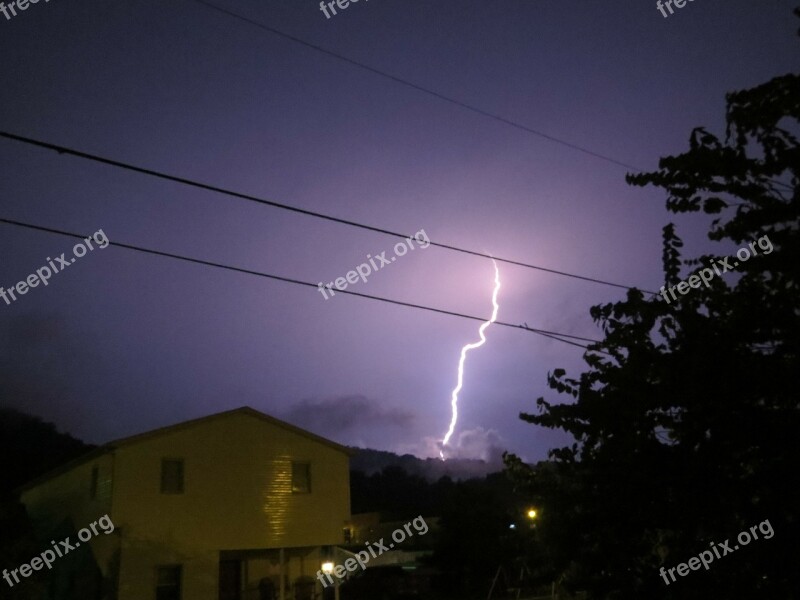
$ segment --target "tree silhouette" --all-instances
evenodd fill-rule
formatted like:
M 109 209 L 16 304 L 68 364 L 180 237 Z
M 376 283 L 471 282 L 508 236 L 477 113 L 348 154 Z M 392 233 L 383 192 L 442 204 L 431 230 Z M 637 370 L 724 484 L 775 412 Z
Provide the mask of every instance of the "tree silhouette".
M 59 433 L 53 424 L 9 408 L 0 408 L 0 565 L 9 570 L 28 562 L 43 550 L 42 541 L 36 539 L 32 525 L 24 508 L 13 494 L 16 488 L 93 448 L 66 434 Z M 0 581 L 5 590 L 0 597 L 23 600 L 38 600 L 47 596 L 46 575 L 38 574 L 9 588 L 6 581 Z
M 665 292 L 683 280 L 693 284 L 665 299 L 630 291 L 624 301 L 594 306 L 590 313 L 605 333 L 605 341 L 591 346 L 584 357 L 589 369 L 574 379 L 559 368 L 548 374 L 549 387 L 575 400 L 561 405 L 538 398 L 538 413 L 519 415 L 527 422 L 572 433 L 577 443 L 550 452 L 554 464 L 545 469 L 531 469 L 512 455 L 507 458 L 508 468 L 543 511 L 539 534 L 549 559 L 539 569 L 573 589 L 586 589 L 593 598 L 800 598 L 799 543 L 800 492 L 796 483 L 800 465 L 795 436 L 800 424 L 800 364 L 797 347 L 800 340 L 799 248 L 798 241 L 800 147 L 794 134 L 800 124 L 800 77 L 788 73 L 759 86 L 727 95 L 727 130 L 723 140 L 701 127 L 691 133 L 688 152 L 660 159 L 658 171 L 626 177 L 631 185 L 660 187 L 667 191 L 666 208 L 673 213 L 700 212 L 713 216 L 708 237 L 724 246 L 720 254 L 681 259 L 682 243 L 672 223 L 664 229 Z M 658 569 L 673 567 L 728 539 L 732 550 L 739 533 L 768 519 L 775 532 L 773 539 L 760 539 L 666 585 Z M 730 274 L 716 273 L 710 264 L 729 261 Z M 708 284 L 691 277 L 704 271 Z
M 58 432 L 55 426 L 32 415 L 28 415 L 11 408 L 0 407 L 0 500 L 9 498 L 15 489 L 54 468 L 91 450 L 94 446 L 88 445 L 68 434 Z

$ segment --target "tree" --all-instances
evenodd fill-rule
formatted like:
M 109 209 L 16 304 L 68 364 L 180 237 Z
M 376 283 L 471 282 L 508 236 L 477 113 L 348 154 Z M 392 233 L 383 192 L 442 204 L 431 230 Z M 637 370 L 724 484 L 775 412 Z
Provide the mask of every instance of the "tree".
M 10 499 L 0 500 L 0 563 L 3 569 L 10 570 L 30 561 L 32 556 L 37 556 L 42 551 L 41 544 L 37 542 L 32 525 L 24 508 L 19 502 Z M 44 577 L 40 574 L 36 574 L 37 576 L 22 580 L 18 583 L 11 579 L 12 588 L 6 580 L 0 580 L 0 584 L 4 590 L 1 597 L 11 600 L 39 600 L 46 597 L 47 585 Z
M 708 255 L 682 260 L 682 243 L 671 223 L 664 228 L 665 295 L 649 297 L 632 289 L 624 301 L 595 306 L 590 313 L 606 335 L 603 342 L 592 345 L 583 357 L 589 369 L 574 379 L 559 368 L 548 374 L 549 387 L 575 400 L 561 405 L 538 398 L 538 414 L 520 414 L 524 421 L 572 433 L 577 443 L 550 451 L 550 469 L 530 469 L 510 455 L 506 466 L 542 509 L 541 540 L 549 549 L 546 569 L 573 589 L 586 589 L 593 598 L 671 598 L 800 597 L 799 553 L 800 491 L 795 483 L 800 464 L 795 437 L 800 425 L 800 292 L 799 288 L 800 146 L 794 134 L 800 124 L 800 77 L 789 73 L 759 86 L 727 95 L 727 131 L 723 140 L 700 127 L 692 132 L 687 153 L 661 158 L 658 171 L 626 177 L 633 186 L 655 185 L 667 191 L 666 208 L 673 213 L 703 212 L 714 217 L 707 237 L 741 252 L 737 257 Z M 727 539 L 732 551 L 738 534 L 767 520 L 775 532 L 772 539 L 759 539 L 667 585 L 658 569 L 674 567 Z M 673 299 L 668 290 L 684 279 L 693 284 L 679 288 Z M 735 274 L 722 276 L 724 262 Z
M 522 502 L 513 493 L 511 483 L 504 473 L 496 473 L 479 479 L 447 484 L 442 479 L 436 486 L 436 490 L 442 490 L 442 509 L 431 563 L 440 573 L 437 583 L 437 597 L 465 599 L 486 597 L 498 568 L 502 567 L 507 576 L 517 576 L 517 558 L 524 543 Z
M 9 408 L 0 408 L 0 565 L 9 570 L 28 562 L 42 551 L 42 540 L 37 540 L 31 523 L 24 507 L 13 494 L 16 488 L 55 467 L 86 452 L 93 448 L 67 434 L 59 433 L 53 424 Z M 3 592 L 2 598 L 25 600 L 41 599 L 47 596 L 46 575 L 39 573 L 29 579 L 25 579 Z M 0 586 L 7 588 L 7 582 L 0 579 Z
M 0 407 L 0 500 L 9 498 L 16 488 L 58 466 L 91 450 L 94 446 L 86 444 L 68 434 L 58 432 L 53 424 L 42 421 L 40 418 L 22 413 L 12 408 Z

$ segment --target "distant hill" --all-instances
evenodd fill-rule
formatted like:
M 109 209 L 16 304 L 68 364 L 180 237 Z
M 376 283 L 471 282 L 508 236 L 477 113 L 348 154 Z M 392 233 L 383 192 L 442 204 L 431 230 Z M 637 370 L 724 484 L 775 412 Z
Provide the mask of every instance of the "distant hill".
M 17 487 L 62 464 L 95 448 L 57 430 L 55 425 L 13 409 L 0 406 L 0 496 L 6 495 Z M 386 467 L 399 467 L 409 475 L 421 477 L 429 482 L 435 482 L 446 475 L 455 481 L 482 477 L 504 470 L 499 454 L 494 461 L 452 458 L 445 461 L 432 458 L 423 459 L 407 454 L 401 456 L 391 452 L 350 447 L 354 454 L 349 461 L 351 470 L 363 472 L 367 476 L 382 472 Z
M 368 475 L 381 472 L 385 468 L 391 466 L 400 467 L 409 474 L 422 477 L 428 481 L 433 482 L 444 476 L 448 476 L 454 480 L 461 480 L 473 478 L 481 478 L 491 473 L 502 471 L 504 467 L 499 455 L 495 461 L 490 462 L 474 459 L 448 459 L 444 461 L 432 458 L 422 459 L 409 454 L 399 455 L 386 451 L 356 448 L 349 448 L 356 453 L 350 460 L 350 469 L 356 471 L 360 471 Z
M 0 474 L 0 498 L 7 496 L 17 487 L 78 456 L 91 450 L 94 446 L 88 445 L 68 434 L 58 432 L 55 426 L 34 416 L 28 415 L 11 408 L 0 407 Z

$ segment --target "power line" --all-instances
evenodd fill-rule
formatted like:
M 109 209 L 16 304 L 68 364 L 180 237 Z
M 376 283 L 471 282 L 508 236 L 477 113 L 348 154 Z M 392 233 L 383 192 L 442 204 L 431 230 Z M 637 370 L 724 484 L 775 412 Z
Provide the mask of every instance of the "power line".
M 319 289 L 318 284 L 301 280 L 262 272 L 167 252 L 115 241 L 109 241 L 109 245 L 158 256 L 265 278 L 292 284 Z M 411 308 L 483 322 L 487 319 L 466 314 L 362 293 L 343 290 L 335 290 L 339 293 Z M 602 342 L 589 338 L 556 332 L 498 321 L 494 321 L 496 325 L 520 329 L 582 348 L 589 349 L 584 345 L 569 340 L 571 339 L 594 343 Z M 11 225 L 83 240 L 88 236 L 62 230 L 0 217 L 0 222 Z
M 130 164 L 43 141 L 2 131 L 0 131 L 0 137 L 55 151 L 61 154 L 67 154 L 88 160 L 209 191 L 317 218 L 345 225 L 404 239 L 412 236 L 385 229 L 269 200 L 255 196 L 227 189 L 159 171 Z M 576 279 L 623 289 L 639 289 L 599 279 L 547 268 L 519 261 L 492 256 L 488 254 L 451 245 L 431 241 L 432 246 L 474 256 L 490 259 L 509 264 Z M 656 291 L 640 290 L 650 294 L 657 294 Z
M 193 0 L 197 3 L 299 44 L 384 78 L 450 103 L 480 115 L 500 122 L 513 127 L 594 157 L 641 173 L 642 169 L 597 152 L 561 139 L 504 117 L 440 93 L 392 74 L 388 73 L 325 48 L 223 8 L 202 0 Z
M 641 173 L 645 170 L 592 150 L 583 147 L 534 129 L 520 123 L 453 98 L 355 60 L 302 39 L 203 0 L 193 0 L 197 3 L 244 22 L 349 64 L 356 67 L 450 103 L 470 111 L 570 148 L 616 165 Z M 790 190 L 793 186 L 771 179 L 766 180 L 772 183 Z

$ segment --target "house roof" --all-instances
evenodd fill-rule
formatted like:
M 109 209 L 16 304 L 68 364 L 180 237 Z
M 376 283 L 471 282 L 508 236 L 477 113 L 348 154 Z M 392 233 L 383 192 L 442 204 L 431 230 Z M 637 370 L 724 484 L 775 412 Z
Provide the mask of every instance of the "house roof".
M 20 493 L 36 486 L 43 482 L 68 471 L 84 463 L 111 452 L 120 447 L 131 445 L 156 437 L 191 427 L 196 425 L 236 414 L 241 414 L 256 418 L 327 446 L 351 457 L 355 452 L 344 446 L 283 421 L 247 406 L 221 412 L 159 428 L 131 436 L 108 442 L 24 484 L 14 491 Z

